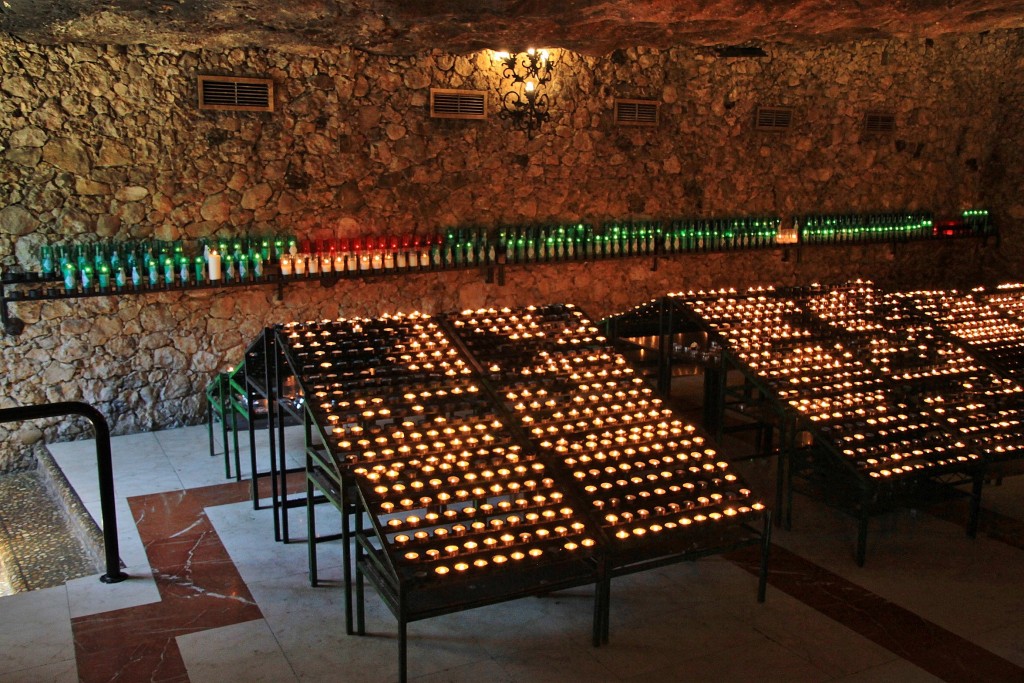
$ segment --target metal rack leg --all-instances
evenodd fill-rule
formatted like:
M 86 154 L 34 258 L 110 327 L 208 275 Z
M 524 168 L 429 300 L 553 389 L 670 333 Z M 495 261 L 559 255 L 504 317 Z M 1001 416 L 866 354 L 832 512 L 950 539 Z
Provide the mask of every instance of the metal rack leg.
M 270 470 L 269 477 L 271 484 L 271 506 L 273 514 L 274 541 L 280 542 L 282 539 L 280 513 L 280 495 L 278 479 L 278 458 L 275 443 L 275 429 L 277 412 L 273 407 L 272 403 L 268 399 L 268 433 L 270 460 Z
M 775 498 L 775 507 L 778 512 L 775 521 L 776 526 L 781 526 L 784 516 L 783 512 L 785 504 L 785 474 L 788 456 L 788 452 L 785 448 L 781 448 L 778 455 L 777 466 L 777 474 Z
M 758 454 L 762 457 L 767 457 L 772 453 L 774 441 L 774 434 L 775 428 L 773 424 L 769 423 L 765 423 L 761 430 L 761 440 L 759 446 L 760 450 Z
M 592 645 L 598 648 L 601 644 L 603 631 L 604 613 L 604 605 L 602 597 L 602 588 L 603 580 L 595 581 L 594 609 L 592 631 Z
M 398 656 L 399 678 L 400 683 L 407 683 L 407 624 L 404 619 L 400 617 L 398 623 Z
M 706 367 L 704 375 L 704 426 L 717 442 L 721 442 L 724 426 L 725 394 L 727 383 L 727 368 L 723 367 Z
M 210 457 L 214 457 L 215 453 L 213 429 L 213 421 L 214 423 L 212 401 L 208 401 L 207 410 L 207 420 L 209 444 Z
M 343 558 L 344 603 L 346 635 L 353 635 L 355 631 L 353 624 L 353 586 L 351 540 L 352 536 L 351 531 L 346 493 L 343 489 L 340 495 L 341 501 L 341 535 Z M 311 500 L 308 505 L 313 505 Z
M 792 530 L 793 508 L 794 493 L 793 482 L 793 459 L 790 454 L 787 458 L 786 475 L 786 481 L 785 485 L 786 491 L 786 498 L 785 519 L 782 525 L 786 531 Z
M 307 540 L 308 554 L 309 576 L 311 586 L 318 586 L 318 567 L 316 523 L 315 507 L 313 503 L 313 493 L 314 487 L 311 479 L 307 476 L 307 484 L 306 488 L 307 496 Z
M 225 403 L 225 397 L 227 390 L 227 383 L 226 376 L 222 373 L 219 377 L 218 385 L 219 389 L 218 399 L 220 406 L 220 411 L 222 438 L 225 462 L 225 478 L 231 479 L 230 462 L 230 451 L 228 435 L 227 411 L 232 409 L 229 401 Z
M 255 420 L 254 403 L 247 384 L 246 399 L 247 416 L 249 416 L 248 425 L 248 436 L 250 452 L 250 477 L 253 488 L 253 501 L 254 509 L 259 509 L 257 491 L 258 491 L 256 482 L 258 481 L 257 472 L 255 430 Z
M 231 411 L 231 427 L 234 452 L 235 480 L 241 482 L 240 459 L 240 452 L 238 432 L 237 411 L 233 400 L 230 394 L 230 385 L 228 388 L 229 394 L 228 398 Z M 226 450 L 225 456 L 226 460 L 229 456 Z M 230 468 L 228 470 L 230 474 Z
M 280 517 L 281 540 L 285 543 L 290 543 L 289 518 L 289 498 L 287 474 L 288 468 L 286 456 L 284 418 L 283 413 L 277 423 L 277 449 L 279 464 L 278 476 L 279 480 L 278 484 L 279 494 L 278 509 Z
M 363 553 L 363 547 L 357 542 L 355 545 L 355 589 L 356 611 L 356 633 L 359 635 L 365 635 L 365 602 L 364 579 L 361 569 L 361 564 Z M 362 530 L 362 513 L 357 514 L 357 534 L 361 534 Z
M 608 644 L 610 636 L 610 603 L 611 579 L 607 577 L 602 579 L 601 583 L 603 610 L 603 618 L 601 638 L 601 644 Z
M 781 449 L 784 450 L 786 461 L 784 485 L 786 505 L 784 510 L 785 518 L 782 524 L 783 528 L 787 531 L 792 529 L 793 506 L 794 492 L 793 484 L 794 472 L 794 467 L 797 432 L 796 425 L 790 425 L 787 436 L 786 443 Z M 780 515 L 784 511 L 780 511 Z
M 862 512 L 858 520 L 858 533 L 856 553 L 856 562 L 859 567 L 863 567 L 865 563 L 869 516 L 866 512 Z
M 278 496 L 276 474 L 276 447 L 274 435 L 278 409 L 277 400 L 276 370 L 270 360 L 277 357 L 271 342 L 272 338 L 269 330 L 264 330 L 264 356 L 268 360 L 264 368 L 264 380 L 267 415 L 267 431 L 270 466 L 269 478 L 271 483 L 271 505 L 273 512 L 275 541 L 280 541 L 280 529 L 276 506 Z M 253 482 L 255 496 L 258 500 L 258 482 L 254 471 Z
M 984 475 L 979 472 L 974 475 L 972 479 L 972 487 L 969 512 L 969 516 L 966 530 L 968 537 L 975 538 L 978 530 L 981 505 L 981 499 L 984 479 Z
M 757 601 L 760 603 L 765 603 L 768 574 L 768 564 L 771 542 L 771 536 L 772 524 L 771 519 L 772 515 L 771 511 L 765 510 L 764 517 L 761 547 L 761 561 L 759 570 L 758 581 Z

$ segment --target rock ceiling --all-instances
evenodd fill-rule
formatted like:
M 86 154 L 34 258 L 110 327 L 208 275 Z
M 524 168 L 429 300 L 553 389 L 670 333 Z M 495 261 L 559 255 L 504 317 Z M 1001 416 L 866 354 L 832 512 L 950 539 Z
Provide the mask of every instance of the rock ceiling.
M 601 54 L 626 46 L 735 45 L 763 42 L 800 43 L 892 37 L 932 37 L 1024 27 L 1024 0 L 633 0 L 291 0 L 0 0 L 0 30 L 29 41 L 44 43 L 67 42 L 152 45 L 183 48 L 258 45 L 298 51 L 307 46 L 347 45 L 381 54 L 408 54 L 434 49 L 465 53 L 483 48 L 508 49 L 529 45 L 563 47 L 590 54 Z

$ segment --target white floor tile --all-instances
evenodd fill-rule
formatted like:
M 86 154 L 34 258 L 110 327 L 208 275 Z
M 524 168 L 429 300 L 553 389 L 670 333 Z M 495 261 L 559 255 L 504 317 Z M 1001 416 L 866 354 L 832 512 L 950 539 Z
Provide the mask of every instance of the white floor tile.
M 73 658 L 40 666 L 0 674 L 0 679 L 5 683 L 77 683 L 79 679 L 75 660 Z
M 261 618 L 253 621 L 202 631 L 177 637 L 177 644 L 192 683 L 222 683 L 226 681 L 244 681 L 248 683 L 280 683 L 297 679 L 267 623 Z
M 0 600 L 0 652 L 0 678 L 4 679 L 15 672 L 42 666 L 54 666 L 69 661 L 73 662 L 75 657 L 67 593 L 64 586 L 21 593 L 5 597 Z
M 149 565 L 136 566 L 129 566 L 124 570 L 129 576 L 127 580 L 114 584 L 103 583 L 99 579 L 99 575 L 84 577 L 70 581 L 66 585 L 71 618 L 86 616 L 157 602 L 161 599 Z

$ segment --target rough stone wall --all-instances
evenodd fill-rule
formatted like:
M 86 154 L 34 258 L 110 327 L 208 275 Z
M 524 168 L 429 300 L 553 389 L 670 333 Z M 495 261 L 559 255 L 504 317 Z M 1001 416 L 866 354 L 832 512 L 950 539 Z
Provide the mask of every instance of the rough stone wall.
M 532 141 L 497 118 L 476 122 L 429 119 L 426 108 L 430 86 L 487 89 L 496 105 L 499 76 L 490 55 L 378 57 L 344 49 L 295 54 L 254 50 L 183 52 L 143 47 L 40 47 L 0 38 L 0 265 L 34 269 L 36 248 L 42 241 L 155 236 L 164 239 L 285 230 L 311 237 L 418 231 L 461 225 L 739 214 L 924 209 L 946 216 L 969 206 L 991 206 L 1001 220 L 1019 216 L 984 182 L 1005 114 L 999 107 L 1020 42 L 1016 33 L 926 43 L 880 42 L 801 50 L 772 48 L 765 59 L 723 59 L 703 50 L 624 50 L 599 59 L 563 52 L 552 90 L 554 119 Z M 484 285 L 478 272 L 430 274 L 341 283 L 333 290 L 305 284 L 290 287 L 280 303 L 268 287 L 17 304 L 12 310 L 29 324 L 21 337 L 0 339 L 0 395 L 5 406 L 71 398 L 94 402 L 110 417 L 116 433 L 167 427 L 202 419 L 201 391 L 211 373 L 239 360 L 243 345 L 266 323 L 315 317 L 556 300 L 574 300 L 598 318 L 670 289 L 867 277 L 898 286 L 972 284 L 988 263 L 991 278 L 1013 260 L 973 241 L 942 245 L 805 249 L 800 260 L 769 252 L 679 256 L 652 272 L 646 260 L 513 268 L 507 286 Z M 272 76 L 278 91 L 273 114 L 211 113 L 196 110 L 195 76 L 200 73 Z M 663 104 L 659 129 L 616 128 L 610 118 L 614 96 L 659 99 Z M 751 119 L 756 105 L 795 106 L 795 129 L 783 134 L 754 132 Z M 864 137 L 860 122 L 869 108 L 894 111 L 899 129 L 894 137 Z M 14 427 L 15 442 L 39 439 L 37 426 Z M 66 423 L 56 433 L 77 434 L 81 426 Z
M 1024 80 L 1010 77 L 1002 88 L 994 108 L 997 113 L 995 122 L 997 143 L 993 148 L 989 159 L 982 169 L 982 182 L 987 191 L 997 223 L 1011 228 L 1002 231 L 1002 246 L 985 265 L 987 272 L 1018 281 L 1024 281 L 1024 234 L 1019 228 L 1024 222 Z M 1006 60 L 1010 73 L 1020 74 L 1024 68 L 1024 43 L 1009 45 Z

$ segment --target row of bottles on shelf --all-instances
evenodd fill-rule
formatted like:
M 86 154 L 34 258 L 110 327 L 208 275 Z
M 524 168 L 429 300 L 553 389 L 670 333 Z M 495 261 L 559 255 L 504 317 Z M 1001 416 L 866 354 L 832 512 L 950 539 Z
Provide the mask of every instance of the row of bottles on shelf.
M 284 236 L 211 240 L 203 238 L 187 248 L 183 241 L 140 240 L 136 241 L 110 241 L 86 244 L 69 244 L 45 245 L 40 248 L 40 275 L 47 280 L 61 279 L 67 292 L 137 288 L 149 288 L 196 285 L 211 282 L 259 279 L 263 277 L 266 266 L 297 247 L 294 236 Z
M 45 245 L 40 248 L 40 269 L 43 279 L 63 279 L 65 289 L 155 288 L 262 279 L 269 269 L 285 277 L 454 268 L 506 261 L 514 263 L 559 261 L 766 247 L 773 245 L 779 222 L 775 217 L 675 221 L 667 225 L 655 222 L 615 223 L 598 230 L 587 224 L 503 228 L 492 234 L 481 228 L 455 229 L 423 236 L 409 234 L 297 241 L 293 235 L 197 241 L 194 246 L 178 241 L 144 240 L 140 241 Z
M 796 226 L 799 243 L 832 243 L 898 241 L 946 237 L 969 236 L 987 236 L 995 233 L 995 228 L 986 209 L 970 209 L 963 211 L 957 219 L 936 221 L 928 212 L 871 214 L 811 215 L 796 218 Z
M 797 219 L 798 240 L 802 243 L 819 243 L 864 242 L 921 239 L 933 236 L 934 221 L 930 213 L 887 213 L 879 214 L 807 215 Z
M 989 211 L 982 209 L 963 210 L 960 219 L 937 222 L 934 228 L 934 235 L 942 237 L 952 237 L 960 235 L 970 235 L 987 236 L 995 233 L 995 227 L 990 218 Z
M 777 217 L 749 217 L 745 218 L 697 220 L 678 220 L 667 223 L 655 222 L 617 223 L 607 224 L 599 232 L 586 223 L 568 226 L 503 228 L 497 232 L 497 247 L 512 262 L 588 259 L 599 258 L 768 247 L 774 245 L 780 221 Z
M 585 223 L 536 226 L 519 226 L 496 229 L 462 228 L 423 235 L 409 234 L 297 241 L 293 235 L 203 239 L 193 242 L 151 240 L 45 245 L 39 250 L 40 274 L 44 280 L 64 280 L 64 290 L 175 287 L 217 282 L 243 282 L 263 280 L 267 275 L 294 277 L 469 267 L 489 263 L 528 263 L 764 248 L 777 245 L 781 219 L 773 216 L 640 222 L 613 222 L 597 228 Z M 988 234 L 994 231 L 987 210 L 964 210 L 962 220 L 936 224 L 928 213 L 824 215 L 805 216 L 795 221 L 799 243 L 826 243 L 899 240 L 959 234 Z
M 502 228 L 493 233 L 481 228 L 454 229 L 427 237 L 403 236 L 308 242 L 302 244 L 297 252 L 281 259 L 281 274 L 287 276 L 301 276 L 332 272 L 355 273 L 432 268 L 453 268 L 503 262 L 515 263 L 546 262 L 766 247 L 774 245 L 780 219 L 772 217 L 730 219 L 673 221 L 667 225 L 657 222 L 613 223 L 598 231 L 588 224 Z

